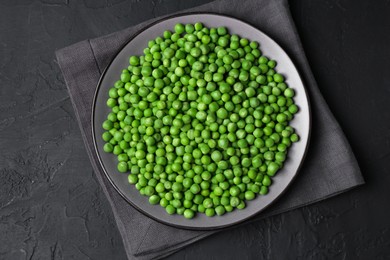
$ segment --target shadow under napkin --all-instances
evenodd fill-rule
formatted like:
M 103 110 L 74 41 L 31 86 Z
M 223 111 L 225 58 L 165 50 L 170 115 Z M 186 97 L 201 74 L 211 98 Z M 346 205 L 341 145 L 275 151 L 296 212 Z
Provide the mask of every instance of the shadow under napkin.
M 302 76 L 310 98 L 313 118 L 311 142 L 305 161 L 297 177 L 286 193 L 273 205 L 250 221 L 283 212 L 315 202 L 338 194 L 356 186 L 364 183 L 358 165 L 346 138 L 321 95 L 309 67 L 291 16 L 289 10 L 287 0 L 268 1 L 264 0 L 222 0 L 180 12 L 212 12 L 229 15 L 238 18 L 255 26 L 271 37 L 289 54 Z M 99 165 L 93 146 L 90 120 L 93 97 L 101 73 L 117 52 L 134 34 L 148 24 L 159 19 L 153 19 L 128 29 L 95 39 L 83 41 L 58 51 L 56 55 L 65 80 L 80 127 L 84 142 L 96 175 L 111 205 L 120 231 L 124 241 L 124 245 L 129 259 L 143 259 L 160 258 L 170 254 L 189 244 L 219 231 L 192 231 L 180 229 L 164 225 L 149 218 L 140 213 L 132 207 L 119 195 L 106 178 Z

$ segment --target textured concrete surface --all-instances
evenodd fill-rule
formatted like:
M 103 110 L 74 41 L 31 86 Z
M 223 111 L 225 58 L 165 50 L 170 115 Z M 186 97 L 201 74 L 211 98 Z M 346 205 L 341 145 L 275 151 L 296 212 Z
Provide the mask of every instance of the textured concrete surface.
M 154 17 L 208 2 L 209 0 L 196 1 L 164 0 L 149 1 L 123 0 L 1 0 L 0 5 L 0 259 L 126 259 L 122 243 L 108 204 L 96 182 L 83 145 L 81 137 L 63 80 L 54 57 L 55 50 L 81 40 L 106 34 Z M 309 60 L 322 92 L 349 139 L 362 169 L 367 185 L 320 203 L 265 220 L 265 227 L 255 223 L 242 228 L 224 232 L 190 246 L 170 257 L 170 259 L 390 259 L 390 209 L 389 204 L 390 162 L 390 33 L 390 2 L 385 0 L 375 1 L 331 0 L 327 1 L 293 0 L 290 5 Z

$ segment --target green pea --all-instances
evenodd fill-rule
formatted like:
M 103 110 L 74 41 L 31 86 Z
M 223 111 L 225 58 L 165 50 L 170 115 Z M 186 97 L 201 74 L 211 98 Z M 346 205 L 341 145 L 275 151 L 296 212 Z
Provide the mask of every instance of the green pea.
M 224 215 L 226 211 L 224 207 L 221 205 L 220 205 L 215 208 L 215 213 L 219 216 L 220 216 Z
M 166 212 L 170 215 L 174 214 L 176 212 L 176 208 L 172 205 L 167 205 L 166 208 Z
M 149 197 L 149 203 L 153 205 L 155 205 L 159 203 L 160 201 L 160 197 L 157 195 L 153 195 Z
M 179 24 L 176 24 L 174 29 L 176 33 L 180 34 L 184 32 L 185 30 L 185 28 L 183 24 L 177 23 Z
M 259 194 L 260 193 L 262 195 L 266 195 L 268 192 L 268 187 L 266 186 L 261 186 Z
M 173 31 L 164 31 L 161 36 L 149 41 L 142 56 L 129 56 L 129 66 L 121 71 L 120 77 L 108 91 L 107 106 L 111 109 L 101 127 L 106 131 L 101 135 L 104 142 L 103 151 L 117 155 L 119 172 L 131 172 L 127 179 L 141 194 L 149 197 L 150 204 L 159 204 L 170 214 L 179 214 L 191 220 L 198 211 L 208 216 L 221 215 L 231 212 L 235 208 L 242 209 L 246 207 L 245 201 L 254 199 L 256 193 L 266 195 L 273 177 L 286 161 L 287 149 L 300 138 L 288 123 L 299 110 L 293 99 L 296 92 L 285 83 L 284 76 L 277 71 L 276 62 L 261 54 L 258 43 L 236 35 L 230 35 L 226 27 L 206 28 L 200 23 L 184 24 L 175 24 Z

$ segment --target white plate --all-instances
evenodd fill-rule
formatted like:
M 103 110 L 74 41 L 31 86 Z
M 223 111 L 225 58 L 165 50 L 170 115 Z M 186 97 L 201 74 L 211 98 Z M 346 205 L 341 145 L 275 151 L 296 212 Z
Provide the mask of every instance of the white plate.
M 303 83 L 297 70 L 290 58 L 276 42 L 256 28 L 244 22 L 234 18 L 215 14 L 192 13 L 163 19 L 142 30 L 123 47 L 104 72 L 98 85 L 93 107 L 92 122 L 95 147 L 98 157 L 106 175 L 117 191 L 133 206 L 148 216 L 166 224 L 187 229 L 215 229 L 239 223 L 259 213 L 276 200 L 288 187 L 296 175 L 302 163 L 308 145 L 311 121 L 308 98 Z M 162 35 L 165 30 L 173 30 L 175 24 L 180 23 L 186 24 L 200 22 L 209 28 L 223 26 L 228 28 L 230 34 L 234 34 L 259 42 L 262 53 L 266 56 L 277 61 L 276 70 L 285 76 L 287 84 L 294 89 L 296 94 L 294 100 L 300 110 L 290 123 L 295 129 L 300 137 L 300 141 L 292 145 L 288 152 L 288 157 L 283 168 L 273 178 L 273 183 L 270 187 L 269 192 L 266 196 L 258 196 L 254 200 L 247 202 L 246 208 L 242 210 L 235 210 L 222 216 L 208 217 L 204 214 L 197 214 L 195 218 L 189 220 L 180 215 L 168 215 L 164 208 L 158 205 L 149 205 L 147 197 L 141 195 L 134 185 L 130 185 L 127 180 L 127 175 L 117 172 L 117 160 L 115 155 L 104 153 L 103 148 L 104 142 L 101 137 L 104 131 L 101 126 L 110 111 L 106 104 L 108 97 L 108 91 L 120 77 L 121 71 L 128 67 L 129 56 L 143 54 L 143 50 L 147 45 L 148 41 Z

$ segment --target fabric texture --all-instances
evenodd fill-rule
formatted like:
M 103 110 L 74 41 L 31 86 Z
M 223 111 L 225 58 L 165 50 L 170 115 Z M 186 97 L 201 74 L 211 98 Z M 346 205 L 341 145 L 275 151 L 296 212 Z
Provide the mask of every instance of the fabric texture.
M 357 162 L 349 145 L 341 129 L 321 95 L 310 69 L 303 50 L 289 10 L 287 0 L 220 0 L 181 12 L 212 12 L 235 17 L 253 25 L 277 41 L 292 59 L 302 76 L 310 98 L 312 113 L 312 127 L 311 140 L 305 161 L 297 177 L 282 198 L 266 210 L 248 221 L 255 221 L 259 219 L 313 203 L 333 196 L 364 183 Z M 101 73 L 120 48 L 137 32 L 145 26 L 161 18 L 156 18 L 113 34 L 90 40 L 86 40 L 60 50 L 56 53 L 80 127 L 84 142 L 94 170 L 112 208 L 129 259 L 157 259 L 168 255 L 196 241 L 220 231 L 193 231 L 176 228 L 162 224 L 143 215 L 127 203 L 115 190 L 104 175 L 94 151 L 91 129 L 91 111 L 94 93 Z

